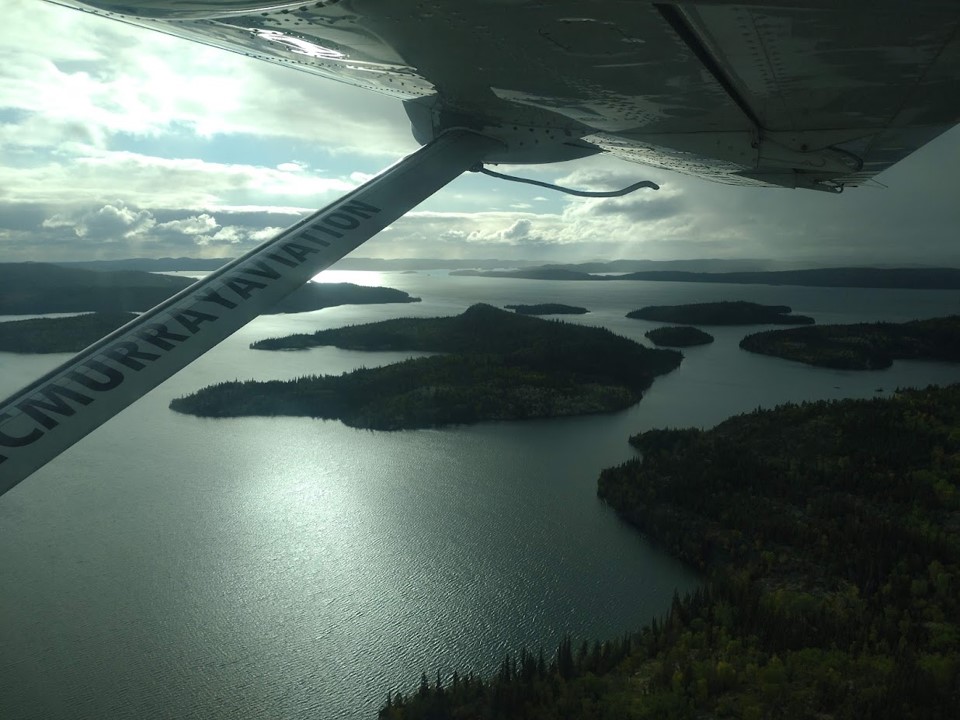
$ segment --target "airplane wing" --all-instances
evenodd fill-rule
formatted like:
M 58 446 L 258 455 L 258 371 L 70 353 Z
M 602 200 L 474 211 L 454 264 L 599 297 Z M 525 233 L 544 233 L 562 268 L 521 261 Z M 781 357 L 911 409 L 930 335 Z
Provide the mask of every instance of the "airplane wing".
M 75 7 L 394 96 L 406 103 L 417 138 L 424 143 L 449 127 L 464 126 L 510 140 L 509 162 L 551 162 L 604 151 L 626 159 L 726 183 L 807 188 L 837 192 L 870 179 L 960 121 L 960 5 L 954 0 L 786 0 L 670 2 L 554 0 L 325 0 L 310 2 L 263 0 L 53 0 Z

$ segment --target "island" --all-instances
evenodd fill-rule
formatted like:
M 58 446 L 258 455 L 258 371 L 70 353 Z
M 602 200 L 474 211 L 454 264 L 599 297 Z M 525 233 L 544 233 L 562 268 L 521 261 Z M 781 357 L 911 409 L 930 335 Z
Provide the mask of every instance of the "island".
M 782 406 L 732 418 L 712 429 L 652 430 L 630 439 L 642 456 L 600 473 L 598 496 L 651 541 L 703 572 L 704 582 L 692 595 L 674 597 L 669 612 L 634 632 L 600 642 L 563 641 L 553 654 L 523 649 L 506 656 L 494 676 L 484 678 L 469 671 L 421 678 L 386 698 L 380 720 L 425 720 L 429 718 L 551 718 L 661 720 L 685 718 L 953 718 L 960 698 L 960 496 L 954 471 L 960 461 L 960 385 L 903 392 L 891 398 Z
M 289 415 L 340 420 L 351 427 L 385 430 L 420 428 L 494 420 L 511 420 L 588 414 L 621 410 L 639 401 L 656 376 L 674 370 L 683 358 L 677 351 L 650 349 L 607 330 L 523 316 L 480 304 L 455 317 L 399 319 L 256 342 L 252 347 L 271 350 L 298 349 L 327 345 L 356 350 L 405 350 L 444 354 L 415 358 L 383 367 L 356 370 L 340 376 L 311 376 L 288 381 L 223 382 L 170 402 L 174 411 L 207 417 L 268 416 Z
M 649 306 L 626 313 L 628 318 L 663 322 L 699 325 L 739 325 L 762 324 L 805 325 L 815 323 L 812 318 L 800 315 L 792 315 L 791 307 L 776 305 L 764 305 L 743 301 L 723 301 L 717 302 L 667 306 Z
M 103 312 L 140 312 L 148 310 L 193 284 L 194 279 L 134 270 L 95 270 L 44 263 L 0 263 L 0 315 Z M 416 298 L 396 289 L 360 286 L 350 283 L 322 283 L 308 282 L 268 310 L 265 314 L 303 312 L 339 305 L 419 302 Z
M 865 323 L 842 325 L 831 325 L 761 332 L 746 336 L 740 343 L 740 347 L 751 352 L 764 354 L 822 367 L 850 370 L 876 370 L 890 367 L 894 360 L 926 360 L 960 362 L 960 315 L 900 323 Z
M 0 324 L 0 352 L 31 354 L 56 353 L 73 353 L 78 352 L 136 317 L 134 313 L 93 313 L 76 316 L 53 318 L 38 318 L 4 322 Z
M 714 342 L 714 337 L 707 333 L 696 328 L 688 326 L 669 326 L 654 329 L 646 332 L 645 336 L 658 346 L 673 347 L 688 347 L 708 344 Z
M 532 315 L 567 314 L 585 314 L 589 312 L 586 308 L 556 303 L 543 303 L 527 305 L 522 304 L 516 305 L 505 305 L 504 307 L 513 311 L 519 314 Z
M 266 314 L 293 313 L 305 312 L 342 305 L 380 304 L 397 303 L 413 303 L 422 301 L 419 297 L 414 297 L 403 291 L 385 287 L 363 286 L 350 283 L 328 283 L 308 282 L 290 294 L 270 309 Z

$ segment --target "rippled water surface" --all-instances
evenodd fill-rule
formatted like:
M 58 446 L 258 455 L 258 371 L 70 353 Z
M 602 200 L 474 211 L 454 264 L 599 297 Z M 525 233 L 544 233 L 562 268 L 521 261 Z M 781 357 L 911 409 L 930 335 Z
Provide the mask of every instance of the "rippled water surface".
M 314 313 L 260 318 L 141 400 L 0 499 L 0 718 L 194 717 L 373 718 L 388 691 L 416 686 L 421 672 L 490 671 L 508 650 L 553 645 L 567 632 L 579 638 L 610 637 L 635 628 L 665 609 L 674 590 L 693 587 L 696 576 L 647 544 L 595 498 L 598 471 L 631 457 L 627 435 L 652 426 L 709 426 L 735 413 L 790 400 L 876 396 L 904 386 L 960 381 L 960 367 L 933 363 L 902 363 L 878 373 L 828 371 L 745 353 L 736 344 L 751 328 L 715 328 L 715 344 L 689 350 L 680 369 L 657 380 L 643 401 L 627 411 L 605 416 L 390 433 L 353 430 L 337 422 L 290 418 L 198 419 L 169 412 L 170 399 L 221 379 L 288 378 L 315 372 L 337 373 L 411 356 L 321 349 L 270 354 L 247 349 L 253 339 L 407 315 L 432 316 L 458 313 L 473 303 L 564 302 L 592 309 L 572 322 L 602 325 L 639 340 L 653 324 L 622 317 L 642 305 L 733 299 L 785 304 L 822 322 L 901 320 L 955 313 L 960 295 L 948 292 L 845 290 L 627 282 L 559 283 L 392 273 L 335 278 L 384 283 L 424 298 L 420 304 L 332 308 Z M 11 392 L 66 357 L 0 355 L 0 393 Z

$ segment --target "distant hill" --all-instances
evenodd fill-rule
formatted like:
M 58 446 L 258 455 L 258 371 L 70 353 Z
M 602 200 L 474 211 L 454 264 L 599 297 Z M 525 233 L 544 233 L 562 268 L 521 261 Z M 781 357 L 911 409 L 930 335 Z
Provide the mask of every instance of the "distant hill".
M 0 263 L 0 314 L 13 315 L 52 313 L 145 311 L 192 284 L 190 279 L 137 271 L 119 271 L 101 272 L 77 268 L 68 268 L 46 263 Z
M 139 270 L 149 272 L 206 271 L 215 270 L 229 262 L 233 258 L 195 258 L 181 257 L 175 258 L 166 257 L 162 258 L 133 258 L 113 260 L 98 260 L 63 262 L 54 263 L 60 266 L 69 268 L 99 270 Z
M 785 285 L 823 287 L 897 288 L 902 289 L 960 289 L 960 269 L 948 268 L 824 268 L 820 269 L 754 272 L 701 273 L 669 271 L 652 271 L 629 273 L 618 278 L 624 280 L 636 280 L 707 283 Z
M 599 275 L 575 269 L 571 266 L 542 266 L 542 267 L 497 271 L 467 270 L 452 272 L 451 275 L 540 280 L 603 281 L 645 281 L 740 284 L 792 285 L 797 286 L 917 289 L 960 289 L 960 268 L 862 268 L 850 267 L 776 271 L 696 272 L 673 270 L 647 270 L 615 275 Z
M 192 279 L 133 270 L 103 271 L 64 267 L 45 263 L 0 263 L 0 315 L 99 312 L 138 312 L 147 310 L 194 283 Z M 349 283 L 314 283 L 310 282 L 298 289 L 272 308 L 269 313 L 303 312 L 344 304 L 406 303 L 420 301 L 404 292 L 389 288 L 360 286 Z
M 537 265 L 534 261 L 487 259 L 402 258 L 394 259 L 347 257 L 337 262 L 336 270 L 403 271 L 450 269 L 492 269 L 513 268 Z M 166 257 L 162 258 L 131 258 L 112 260 L 67 261 L 54 263 L 66 267 L 101 270 L 141 270 L 155 272 L 188 271 L 202 271 L 215 270 L 234 258 L 212 258 Z M 631 261 L 628 270 L 648 269 Z M 700 267 L 685 267 L 681 269 L 705 269 Z
M 509 278 L 543 280 L 560 280 L 583 281 L 604 280 L 609 278 L 597 276 L 582 272 L 553 267 L 540 267 L 527 269 L 494 271 L 464 270 L 453 271 L 449 275 L 456 276 L 469 276 L 495 278 Z
M 543 267 L 590 273 L 630 273 L 644 271 L 676 271 L 717 273 L 724 272 L 765 271 L 795 267 L 797 263 L 788 263 L 780 261 L 757 259 L 703 259 L 681 260 L 640 260 L 618 259 L 619 260 L 576 263 L 551 263 Z

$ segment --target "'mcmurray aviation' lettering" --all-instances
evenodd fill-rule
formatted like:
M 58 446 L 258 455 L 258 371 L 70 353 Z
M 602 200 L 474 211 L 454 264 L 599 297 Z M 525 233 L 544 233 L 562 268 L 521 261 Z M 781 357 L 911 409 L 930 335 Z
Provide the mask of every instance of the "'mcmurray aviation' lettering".
M 88 433 L 378 232 L 452 179 L 482 160 L 486 154 L 503 146 L 499 142 L 469 131 L 457 130 L 446 133 L 334 203 L 294 225 L 266 243 L 211 274 L 101 340 L 0 404 L 0 495 Z
M 311 243 L 281 242 L 278 253 L 269 253 L 266 260 L 253 260 L 237 269 L 211 288 L 194 295 L 196 305 L 169 310 L 160 321 L 148 323 L 132 333 L 134 339 L 125 339 L 114 342 L 61 378 L 44 384 L 14 406 L 21 413 L 19 418 L 7 410 L 0 417 L 0 448 L 17 448 L 32 444 L 67 418 L 73 417 L 78 409 L 94 402 L 100 394 L 111 392 L 123 384 L 129 373 L 138 372 L 203 331 L 204 324 L 215 323 L 223 317 L 220 313 L 234 309 L 285 276 L 288 271 L 306 262 L 309 256 L 322 252 L 314 246 L 329 248 L 332 242 L 325 237 L 344 238 L 344 231 L 358 228 L 362 222 L 382 211 L 374 205 L 354 200 L 298 230 L 293 238 Z M 9 458 L 0 450 L 0 464 Z

